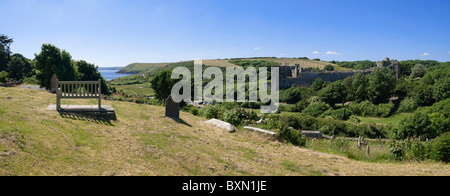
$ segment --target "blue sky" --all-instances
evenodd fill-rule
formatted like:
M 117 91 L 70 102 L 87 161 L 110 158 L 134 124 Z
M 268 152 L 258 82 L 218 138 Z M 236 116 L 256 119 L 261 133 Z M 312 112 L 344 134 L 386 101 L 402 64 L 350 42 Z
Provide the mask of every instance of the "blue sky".
M 450 61 L 450 0 L 417 1 L 413 0 L 381 0 L 377 1 L 357 0 L 291 0 L 123 0 L 0 0 L 0 34 L 5 34 L 14 39 L 13 52 L 20 53 L 29 58 L 34 58 L 34 54 L 40 52 L 40 48 L 43 43 L 50 43 L 71 53 L 74 59 L 87 61 L 103 67 L 122 66 L 135 62 L 171 62 L 184 60 L 263 56 L 320 58 L 324 60 L 380 60 L 387 56 L 397 60 L 416 59 L 430 59 L 442 61 Z

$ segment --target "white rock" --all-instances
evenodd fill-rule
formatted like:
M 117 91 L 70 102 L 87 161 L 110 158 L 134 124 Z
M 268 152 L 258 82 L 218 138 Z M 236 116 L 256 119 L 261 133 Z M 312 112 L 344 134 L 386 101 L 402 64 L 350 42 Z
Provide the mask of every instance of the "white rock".
M 215 119 L 212 119 L 207 121 L 204 123 L 209 124 L 215 126 L 215 127 L 223 129 L 231 133 L 236 132 L 237 128 L 231 124 L 226 122 Z

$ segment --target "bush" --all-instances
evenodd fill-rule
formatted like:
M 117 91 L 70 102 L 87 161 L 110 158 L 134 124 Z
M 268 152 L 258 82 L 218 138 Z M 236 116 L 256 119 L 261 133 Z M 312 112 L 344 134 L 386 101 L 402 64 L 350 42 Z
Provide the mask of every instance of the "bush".
M 411 98 L 404 98 L 406 99 L 402 100 L 398 109 L 398 112 L 401 113 L 412 113 L 416 111 L 417 107 L 415 104 L 414 100 Z
M 423 139 L 424 140 L 428 138 L 428 139 L 432 139 L 438 136 L 436 132 L 430 128 L 431 123 L 430 119 L 428 115 L 424 113 L 415 113 L 414 116 L 407 118 L 399 123 L 398 127 L 394 130 L 393 134 L 393 138 L 396 139 L 400 140 L 409 138 L 414 137 L 419 137 Z
M 448 132 L 443 134 L 434 140 L 431 145 L 429 155 L 430 159 L 437 161 L 442 161 L 447 163 L 450 162 L 450 133 Z
M 394 104 L 391 102 L 387 104 L 382 104 L 376 105 L 369 101 L 365 101 L 358 104 L 352 104 L 348 107 L 352 114 L 355 115 L 365 117 L 379 117 L 384 118 L 389 117 L 392 112 L 394 108 Z
M 278 134 L 278 138 L 283 141 L 283 140 L 296 146 L 305 146 L 306 144 L 306 138 L 300 131 L 287 128 L 287 126 L 283 126 Z
M 336 110 L 330 109 L 321 115 L 321 117 L 327 117 L 329 116 L 333 118 L 333 119 L 340 120 L 345 120 L 343 121 L 349 120 L 352 113 L 349 109 L 345 108 L 343 108 Z
M 37 85 L 39 84 L 38 81 L 34 75 L 33 77 L 25 78 L 23 81 L 24 84 L 33 85 Z
M 221 112 L 219 107 L 217 106 L 206 106 L 201 109 L 201 116 L 205 117 L 203 118 L 211 119 L 216 118 L 214 119 L 219 119 L 220 117 Z
M 309 105 L 302 113 L 303 115 L 307 115 L 311 116 L 318 117 L 331 108 L 328 104 L 321 102 L 317 103 L 314 103 Z
M 0 83 L 6 83 L 8 81 L 7 77 L 8 73 L 5 71 L 1 71 L 0 74 Z
M 335 69 L 333 65 L 326 65 L 324 68 L 324 70 L 329 71 L 334 71 Z

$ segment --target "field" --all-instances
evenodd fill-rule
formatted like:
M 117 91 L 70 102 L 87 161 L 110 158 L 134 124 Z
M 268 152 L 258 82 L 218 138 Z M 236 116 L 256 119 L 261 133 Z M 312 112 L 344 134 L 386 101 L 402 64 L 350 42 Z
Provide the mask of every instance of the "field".
M 335 71 L 348 71 L 351 69 L 346 68 L 327 62 L 311 60 L 302 59 L 284 58 L 259 58 L 255 59 L 249 58 L 243 58 L 249 60 L 262 60 L 274 62 L 278 63 L 282 65 L 288 64 L 292 66 L 298 64 L 303 68 L 318 68 L 322 70 L 325 66 L 330 64 L 335 66 Z M 176 63 L 134 63 L 127 66 L 120 71 L 122 73 L 133 73 L 133 74 L 149 72 L 166 66 L 172 64 Z M 229 60 L 222 59 L 214 60 L 203 60 L 203 64 L 207 66 L 220 67 L 237 67 L 237 65 L 230 63 Z
M 120 70 L 119 73 L 127 73 L 134 74 L 151 71 L 151 70 L 166 66 L 167 65 L 172 63 L 133 63 Z
M 46 111 L 47 105 L 55 103 L 55 96 L 46 92 L 25 89 L 0 87 L 0 175 L 170 175 L 199 175 L 203 176 L 218 175 L 250 175 L 283 175 L 430 175 L 450 175 L 450 165 L 430 162 L 405 162 L 373 163 L 352 160 L 338 154 L 331 154 L 300 148 L 277 141 L 268 136 L 244 130 L 231 134 L 204 124 L 205 119 L 182 112 L 180 121 L 164 117 L 164 108 L 160 107 L 122 102 L 103 101 L 103 104 L 112 105 L 117 113 L 116 120 L 104 117 L 88 115 L 60 114 L 54 111 Z M 96 100 L 64 100 L 62 104 L 96 104 Z

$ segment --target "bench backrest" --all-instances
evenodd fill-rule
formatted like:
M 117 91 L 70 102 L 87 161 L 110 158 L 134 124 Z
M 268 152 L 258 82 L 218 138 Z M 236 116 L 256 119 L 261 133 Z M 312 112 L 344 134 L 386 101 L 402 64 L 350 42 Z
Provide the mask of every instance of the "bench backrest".
M 59 97 L 60 98 L 75 98 L 79 99 L 88 98 L 97 98 L 101 97 L 101 80 L 97 81 L 60 81 L 56 81 Z

